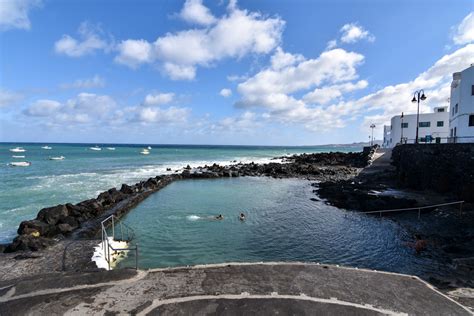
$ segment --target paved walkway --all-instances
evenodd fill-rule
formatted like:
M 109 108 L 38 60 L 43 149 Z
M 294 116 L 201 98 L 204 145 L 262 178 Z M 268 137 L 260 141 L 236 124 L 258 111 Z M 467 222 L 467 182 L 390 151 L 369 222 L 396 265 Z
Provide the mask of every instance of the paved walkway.
M 202 315 L 217 314 L 221 315 L 252 314 L 264 315 L 285 314 L 390 315 L 470 315 L 468 310 L 416 277 L 390 273 L 326 265 L 294 263 L 265 263 L 261 264 L 227 264 L 144 271 L 120 270 L 110 272 L 53 274 L 13 281 L 0 281 L 0 315 L 14 315 L 30 313 L 46 315 L 67 313 L 75 315 L 111 313 L 149 315 Z
M 374 156 L 374 159 L 371 165 L 365 168 L 361 171 L 360 175 L 366 175 L 385 171 L 386 170 L 393 170 L 394 166 L 391 165 L 391 159 L 392 149 L 388 148 L 378 148 Z

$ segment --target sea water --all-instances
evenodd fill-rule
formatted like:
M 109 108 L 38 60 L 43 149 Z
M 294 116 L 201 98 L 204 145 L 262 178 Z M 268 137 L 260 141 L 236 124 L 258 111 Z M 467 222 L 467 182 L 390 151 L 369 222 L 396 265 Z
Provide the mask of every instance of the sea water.
M 413 241 L 413 235 L 397 222 L 389 219 L 336 208 L 319 201 L 310 200 L 315 196 L 310 181 L 294 179 L 277 179 L 261 177 L 233 178 L 176 181 L 149 197 L 122 219 L 135 230 L 134 244 L 139 244 L 139 268 L 154 268 L 231 262 L 292 261 L 326 263 L 427 276 L 432 275 L 446 275 L 450 268 L 442 252 L 432 249 L 426 253 L 418 254 L 408 244 Z M 120 266 L 135 266 L 135 255 L 131 251 Z M 245 213 L 245 221 L 239 220 L 239 213 Z M 223 214 L 224 219 L 216 221 L 215 216 Z M 416 221 L 416 215 L 407 221 Z M 119 234 L 119 225 L 114 231 Z
M 195 146 L 173 145 L 153 145 L 149 155 L 141 155 L 140 151 L 150 145 L 130 145 L 98 144 L 103 150 L 97 151 L 89 149 L 97 144 L 36 144 L 0 143 L 0 243 L 10 242 L 15 236 L 18 226 L 21 221 L 35 218 L 40 209 L 62 203 L 75 203 L 95 197 L 101 192 L 112 187 L 118 187 L 123 183 L 132 184 L 156 175 L 171 173 L 187 165 L 200 166 L 213 163 L 228 164 L 234 161 L 240 162 L 269 162 L 273 157 L 301 153 L 337 151 L 361 151 L 361 146 L 276 147 L 244 146 Z M 15 161 L 28 161 L 32 163 L 30 167 L 11 167 L 6 164 Z M 23 153 L 13 153 L 8 150 L 18 146 L 22 147 L 27 151 Z M 65 160 L 49 160 L 50 157 L 64 156 Z M 25 155 L 24 159 L 11 157 L 14 155 Z M 41 149 L 45 145 L 50 145 L 51 150 Z M 116 150 L 108 150 L 107 147 L 114 147 Z

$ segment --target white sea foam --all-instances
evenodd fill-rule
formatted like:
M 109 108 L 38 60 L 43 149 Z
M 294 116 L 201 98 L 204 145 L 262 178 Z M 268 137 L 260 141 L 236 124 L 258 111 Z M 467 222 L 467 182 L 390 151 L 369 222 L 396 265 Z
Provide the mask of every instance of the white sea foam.
M 190 215 L 186 216 L 187 219 L 191 221 L 195 221 L 200 219 L 202 217 L 195 215 Z
M 94 249 L 94 252 L 91 260 L 96 263 L 96 266 L 101 269 L 109 270 L 109 265 L 106 259 L 103 244 L 101 241 Z M 114 251 L 110 250 L 110 258 L 111 260 L 110 269 L 114 268 L 118 262 L 127 256 L 128 251 Z M 124 248 L 128 247 L 128 243 L 124 241 L 114 241 L 112 237 L 108 237 L 110 245 L 114 248 Z

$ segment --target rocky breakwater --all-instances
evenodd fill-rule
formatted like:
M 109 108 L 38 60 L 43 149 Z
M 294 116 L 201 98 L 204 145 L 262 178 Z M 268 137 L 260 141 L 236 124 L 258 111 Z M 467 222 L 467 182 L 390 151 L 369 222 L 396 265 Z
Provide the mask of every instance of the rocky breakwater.
M 396 170 L 388 164 L 387 168 L 379 168 L 376 172 L 366 173 L 362 172 L 350 178 L 332 180 L 312 184 L 315 188 L 314 192 L 326 200 L 327 203 L 337 207 L 351 210 L 364 211 L 373 211 L 403 208 L 408 208 L 417 205 L 417 201 L 413 199 L 387 194 L 387 190 L 397 187 L 396 178 Z M 372 159 L 367 161 L 366 167 L 372 163 Z M 374 147 L 370 151 L 376 151 L 378 147 Z M 370 153 L 369 157 L 374 157 L 374 153 Z
M 18 231 L 18 236 L 5 248 L 5 252 L 13 252 L 21 250 L 27 250 L 36 251 L 52 245 L 57 241 L 64 238 L 73 236 L 77 238 L 91 237 L 95 236 L 100 229 L 100 225 L 101 221 L 112 214 L 118 217 L 120 217 L 152 193 L 157 191 L 179 177 L 179 175 L 171 175 L 167 176 L 159 176 L 143 181 L 131 186 L 123 183 L 120 189 L 112 188 L 99 194 L 97 198 L 86 200 L 76 204 L 69 203 L 41 209 L 35 219 L 21 222 Z
M 6 247 L 5 252 L 13 252 L 23 250 L 37 251 L 53 244 L 60 239 L 69 238 L 78 239 L 96 237 L 100 232 L 101 222 L 110 215 L 114 215 L 119 218 L 151 194 L 159 190 L 175 180 L 188 179 L 207 179 L 227 177 L 254 176 L 267 176 L 277 178 L 285 178 L 296 177 L 320 181 L 341 180 L 351 178 L 363 167 L 369 163 L 375 151 L 375 148 L 368 148 L 362 152 L 348 153 L 322 153 L 297 155 L 274 158 L 282 161 L 263 164 L 247 163 L 239 163 L 226 166 L 221 166 L 217 164 L 195 168 L 188 166 L 180 170 L 176 170 L 174 174 L 154 177 L 131 186 L 123 183 L 120 189 L 113 188 L 99 194 L 97 198 L 91 199 L 75 204 L 63 204 L 52 207 L 41 209 L 35 219 L 22 222 L 18 229 L 18 236 Z
M 227 166 L 223 166 L 216 164 L 192 169 L 188 166 L 182 173 L 182 177 L 187 178 L 209 178 L 228 177 L 251 176 L 265 176 L 277 178 L 302 178 L 320 181 L 336 180 L 347 179 L 355 175 L 370 162 L 375 151 L 375 148 L 369 147 L 362 152 L 352 152 L 348 153 L 336 152 L 324 153 L 304 154 L 289 156 L 275 157 L 273 162 L 263 164 L 247 163 L 239 163 Z

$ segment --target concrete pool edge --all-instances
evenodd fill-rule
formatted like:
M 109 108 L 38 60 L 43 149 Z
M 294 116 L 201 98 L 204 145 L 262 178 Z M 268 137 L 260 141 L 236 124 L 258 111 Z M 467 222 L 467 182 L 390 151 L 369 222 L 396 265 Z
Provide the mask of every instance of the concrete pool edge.
M 279 299 L 287 299 L 296 308 L 301 300 L 310 300 L 316 303 L 326 304 L 330 311 L 332 304 L 347 304 L 356 308 L 368 306 L 379 312 L 418 314 L 438 312 L 438 314 L 469 315 L 471 311 L 416 276 L 324 264 L 295 262 L 275 262 L 247 263 L 228 263 L 159 269 L 141 270 L 133 274 L 131 270 L 117 270 L 113 272 L 75 273 L 58 273 L 48 279 L 39 275 L 32 280 L 36 286 L 32 289 L 28 282 L 32 282 L 31 278 L 8 285 L 8 282 L 2 282 L 0 293 L 0 313 L 19 313 L 31 311 L 42 312 L 59 312 L 84 313 L 95 309 L 137 313 L 156 312 L 156 308 L 168 304 L 201 300 L 200 304 L 207 300 L 212 300 L 217 304 L 228 304 L 235 300 L 240 300 L 238 304 L 251 304 L 250 300 L 262 300 L 273 299 L 276 305 Z M 63 306 L 61 302 L 74 297 L 72 306 Z M 62 280 L 67 280 L 68 286 L 63 284 Z

